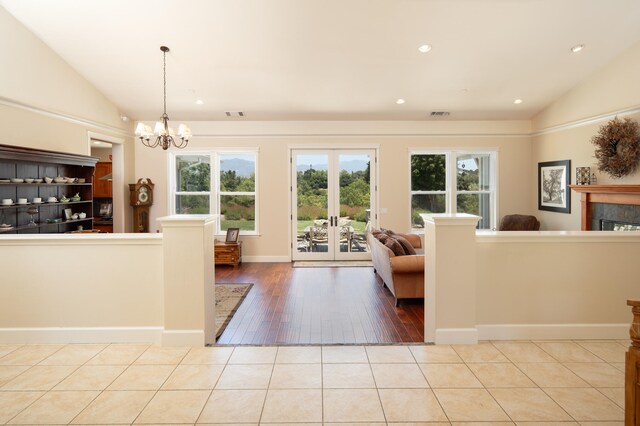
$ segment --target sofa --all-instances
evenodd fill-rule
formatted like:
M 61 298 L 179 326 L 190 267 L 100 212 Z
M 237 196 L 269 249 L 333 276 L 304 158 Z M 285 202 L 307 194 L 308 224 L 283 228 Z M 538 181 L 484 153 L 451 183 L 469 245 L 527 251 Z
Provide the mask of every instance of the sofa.
M 395 304 L 397 307 L 400 299 L 419 298 L 424 298 L 424 267 L 425 261 L 420 237 L 418 235 L 406 234 L 394 234 L 400 236 L 409 242 L 413 247 L 417 254 L 411 255 L 396 255 L 394 251 L 375 237 L 374 234 L 380 232 L 379 230 L 371 229 L 366 232 L 366 239 L 371 251 L 374 272 L 380 276 L 383 282 L 395 298 Z
M 538 231 L 540 227 L 540 223 L 536 217 L 531 215 L 526 215 L 512 214 L 510 215 L 505 215 L 501 220 L 499 226 L 499 231 Z

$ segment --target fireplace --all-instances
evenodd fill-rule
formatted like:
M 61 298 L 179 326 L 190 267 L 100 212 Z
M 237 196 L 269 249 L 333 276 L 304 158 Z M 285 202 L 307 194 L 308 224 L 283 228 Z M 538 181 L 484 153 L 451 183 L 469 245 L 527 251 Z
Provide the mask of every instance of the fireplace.
M 581 193 L 581 230 L 640 230 L 640 185 L 571 185 L 572 190 Z
M 614 220 L 600 219 L 600 225 L 599 229 L 603 231 L 640 231 L 640 223 L 632 223 Z

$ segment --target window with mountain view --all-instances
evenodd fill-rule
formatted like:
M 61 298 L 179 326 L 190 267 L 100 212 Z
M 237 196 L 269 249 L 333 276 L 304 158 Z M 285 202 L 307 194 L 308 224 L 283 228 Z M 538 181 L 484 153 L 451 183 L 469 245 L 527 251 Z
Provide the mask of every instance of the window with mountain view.
M 474 214 L 482 217 L 478 224 L 478 229 L 490 229 L 495 227 L 495 168 L 496 152 L 470 153 L 449 151 L 436 153 L 413 153 L 410 158 L 411 174 L 411 222 L 413 228 L 422 228 L 424 225 L 421 214 L 446 213 L 454 212 Z
M 218 233 L 223 233 L 229 228 L 240 228 L 242 234 L 253 234 L 257 232 L 256 218 L 257 200 L 256 184 L 257 160 L 257 152 L 244 152 L 236 153 L 211 151 L 184 155 L 180 154 L 173 158 L 174 167 L 172 167 L 173 210 L 174 214 L 219 214 Z

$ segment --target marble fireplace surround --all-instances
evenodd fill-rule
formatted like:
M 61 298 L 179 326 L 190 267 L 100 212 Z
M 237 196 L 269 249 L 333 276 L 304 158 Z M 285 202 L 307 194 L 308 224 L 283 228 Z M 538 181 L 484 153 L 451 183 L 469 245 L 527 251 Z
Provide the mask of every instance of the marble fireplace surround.
M 625 222 L 640 223 L 640 185 L 571 185 L 571 189 L 581 194 L 581 230 L 599 230 L 599 223 L 600 219 L 605 219 Z

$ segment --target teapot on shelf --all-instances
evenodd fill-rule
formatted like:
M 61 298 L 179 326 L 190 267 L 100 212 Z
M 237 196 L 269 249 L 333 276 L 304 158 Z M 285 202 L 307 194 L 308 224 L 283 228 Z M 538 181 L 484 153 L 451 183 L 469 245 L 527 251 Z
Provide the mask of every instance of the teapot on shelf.
M 80 201 L 81 199 L 80 195 L 78 194 L 80 193 L 76 193 L 75 195 L 70 198 L 70 201 L 75 202 Z

